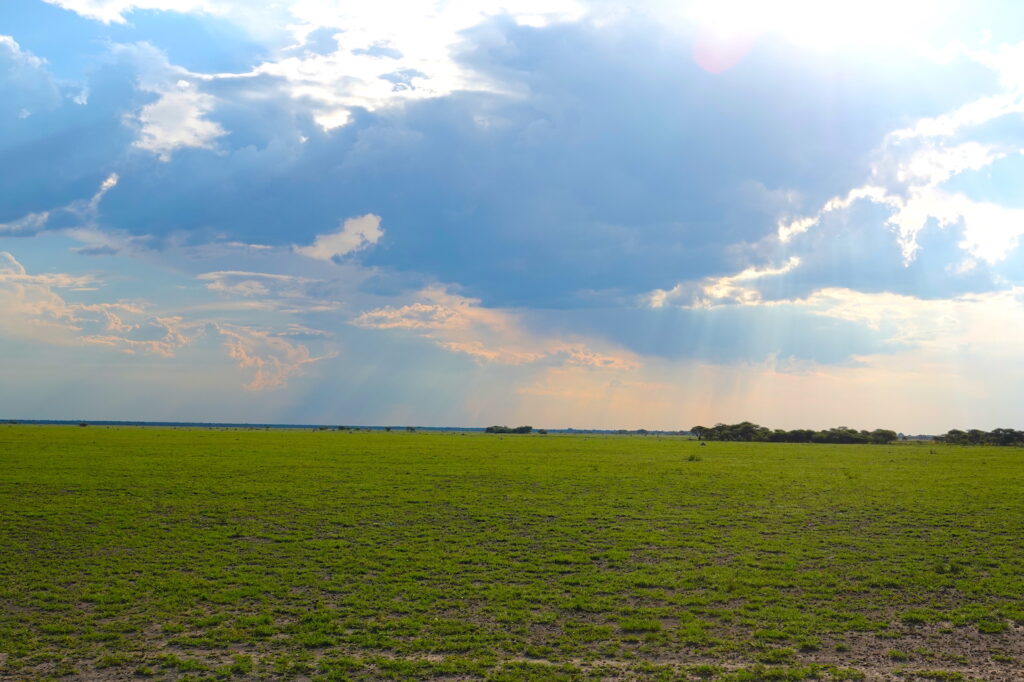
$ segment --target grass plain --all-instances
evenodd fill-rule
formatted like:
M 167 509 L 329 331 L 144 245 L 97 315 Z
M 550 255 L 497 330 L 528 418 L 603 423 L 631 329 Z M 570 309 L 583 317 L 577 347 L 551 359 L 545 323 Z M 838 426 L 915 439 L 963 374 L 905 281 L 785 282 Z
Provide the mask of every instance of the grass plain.
M 887 447 L 696 442 L 680 438 L 283 431 L 4 426 L 0 428 L 0 679 L 419 679 L 1024 680 L 1024 450 L 898 443 Z

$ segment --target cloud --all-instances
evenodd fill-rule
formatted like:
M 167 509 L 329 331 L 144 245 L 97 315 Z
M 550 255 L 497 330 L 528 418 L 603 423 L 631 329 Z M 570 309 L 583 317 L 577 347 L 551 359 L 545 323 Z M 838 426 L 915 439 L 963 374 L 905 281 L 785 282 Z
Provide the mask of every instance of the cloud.
M 0 102 L 0 120 L 8 127 L 17 119 L 26 119 L 36 114 L 54 109 L 61 103 L 61 95 L 59 89 L 48 72 L 45 60 L 23 49 L 13 37 L 0 34 L 0 91 L 4 91 L 4 96 Z
M 160 10 L 228 18 L 275 48 L 274 55 L 242 76 L 249 78 L 271 78 L 283 82 L 289 96 L 310 106 L 319 125 L 328 130 L 348 123 L 353 110 L 373 110 L 407 101 L 446 96 L 457 91 L 501 91 L 501 85 L 463 67 L 455 57 L 458 46 L 465 41 L 464 31 L 496 17 L 508 17 L 520 25 L 538 27 L 583 19 L 587 12 L 583 4 L 574 0 L 509 0 L 483 5 L 429 1 L 390 0 L 374 4 L 354 4 L 337 0 L 318 2 L 255 3 L 242 0 L 46 0 L 51 3 L 105 23 L 125 24 L 127 15 L 136 10 Z M 166 94 L 161 105 L 145 114 L 165 124 L 173 121 L 176 135 L 159 134 L 157 150 L 163 153 L 165 143 L 182 139 L 182 134 L 191 131 L 190 142 L 208 141 L 218 133 L 200 118 L 204 104 L 184 97 L 169 98 Z M 329 31 L 335 38 L 333 44 L 318 39 Z M 165 132 L 161 124 L 150 129 L 154 133 Z M 140 146 L 152 144 L 147 136 Z
M 163 161 L 169 161 L 173 152 L 181 148 L 214 149 L 213 141 L 227 133 L 219 124 L 203 118 L 216 106 L 213 96 L 196 91 L 192 84 L 184 80 L 179 80 L 174 85 L 153 91 L 160 95 L 156 101 L 142 108 L 135 117 L 140 127 L 138 140 L 133 144 L 137 147 L 155 153 Z
M 253 370 L 253 377 L 245 387 L 255 391 L 284 387 L 291 378 L 304 374 L 307 365 L 335 356 L 333 352 L 314 357 L 307 346 L 287 340 L 291 338 L 319 338 L 331 334 L 291 322 L 280 328 L 260 328 L 208 319 L 188 319 L 182 315 L 154 312 L 145 304 L 133 301 L 78 303 L 67 301 L 57 290 L 94 291 L 99 283 L 95 276 L 58 273 L 31 274 L 10 252 L 0 251 L 0 331 L 4 336 L 63 346 L 87 346 L 113 349 L 123 353 L 149 355 L 172 359 L 212 328 L 222 337 L 229 356 L 242 368 Z M 248 278 L 254 273 L 240 273 Z M 229 276 L 234 273 L 212 273 Z
M 303 375 L 307 366 L 322 360 L 335 357 L 335 353 L 314 357 L 305 345 L 290 342 L 268 331 L 245 326 L 243 325 L 217 325 L 218 332 L 224 337 L 224 344 L 230 357 L 235 360 L 240 368 L 254 370 L 253 378 L 245 386 L 248 390 L 259 391 L 283 388 L 291 377 Z
M 94 290 L 97 279 L 90 276 L 80 276 L 58 273 L 30 274 L 10 252 L 0 251 L 0 327 L 7 335 L 29 339 L 47 344 L 107 346 L 128 353 L 144 353 L 170 358 L 180 349 L 190 344 L 202 331 L 202 324 L 186 322 L 179 317 L 150 314 L 142 305 L 133 302 L 73 303 L 64 299 L 55 289 Z
M 819 224 L 826 214 L 847 209 L 859 200 L 868 200 L 877 203 L 886 203 L 890 200 L 885 189 L 881 187 L 868 185 L 852 189 L 844 197 L 834 197 L 828 200 L 814 216 L 795 219 L 788 221 L 779 221 L 777 233 L 780 241 L 785 243 L 791 240 L 794 236 L 805 232 Z
M 774 268 L 768 267 L 764 268 L 750 267 L 734 275 L 707 278 L 698 283 L 681 283 L 669 290 L 657 289 L 646 297 L 651 308 L 660 308 L 671 302 L 677 302 L 684 307 L 705 308 L 727 304 L 755 304 L 761 301 L 761 292 L 751 285 L 764 278 L 776 277 L 791 272 L 800 265 L 800 257 L 793 256 L 782 266 Z
M 183 148 L 214 149 L 214 140 L 228 134 L 219 124 L 205 117 L 217 106 L 216 98 L 200 89 L 211 76 L 194 74 L 183 68 L 170 63 L 165 53 L 150 44 L 144 42 L 132 44 L 118 44 L 113 46 L 113 53 L 130 61 L 136 69 L 138 90 L 153 95 L 157 98 L 125 117 L 125 123 L 137 129 L 138 136 L 132 146 L 154 153 L 161 161 L 168 162 L 175 151 Z
M 61 228 L 76 227 L 94 227 L 98 217 L 100 204 L 104 196 L 118 184 L 119 176 L 115 172 L 106 178 L 95 193 L 88 200 L 78 199 L 64 206 L 41 212 L 29 214 L 10 223 L 0 224 L 0 235 L 5 233 L 15 235 L 33 235 L 55 225 Z
M 355 321 L 356 325 L 381 329 L 440 329 L 449 328 L 457 325 L 462 326 L 468 324 L 456 308 L 437 304 L 416 302 L 411 304 L 394 308 L 381 308 L 364 312 Z
M 890 213 L 884 224 L 892 228 L 906 265 L 914 260 L 920 248 L 919 235 L 932 222 L 940 228 L 958 225 L 962 227 L 964 237 L 959 246 L 971 257 L 993 264 L 1005 259 L 1018 245 L 1019 238 L 1024 232 L 1024 211 L 989 202 L 976 201 L 961 193 L 954 193 L 943 189 L 942 184 L 965 171 L 985 168 L 1007 154 L 976 143 L 967 143 L 957 146 L 919 151 L 903 161 L 894 161 L 897 182 L 891 190 L 875 185 L 867 185 L 852 189 L 846 196 L 830 199 L 816 215 L 779 224 L 778 237 L 783 243 L 819 224 L 827 214 L 849 210 L 856 201 L 865 200 L 887 208 Z M 1014 153 L 1024 153 L 1023 147 Z
M 37 213 L 31 213 L 8 223 L 0 223 L 0 235 L 15 235 L 34 234 L 44 229 L 49 219 L 49 212 L 41 212 Z
M 117 173 L 111 173 L 101 184 L 98 190 L 88 199 L 77 199 L 67 205 L 36 213 L 32 213 L 7 223 L 0 223 L 0 236 L 34 236 L 46 230 L 60 231 L 84 245 L 71 250 L 84 255 L 138 254 L 146 250 L 151 237 L 147 235 L 134 235 L 121 230 L 106 230 L 99 225 L 100 205 L 105 195 L 117 186 L 120 179 Z
M 381 218 L 373 213 L 345 220 L 338 232 L 316 236 L 313 245 L 303 247 L 293 246 L 294 252 L 310 258 L 327 261 L 336 261 L 344 256 L 367 248 L 377 243 L 383 235 L 383 231 L 380 226 Z
M 62 273 L 29 274 L 10 252 L 2 251 L 0 255 L 0 281 L 12 284 L 53 288 L 91 288 L 96 281 L 96 277 L 89 275 L 73 275 Z
M 207 283 L 206 287 L 211 291 L 247 297 L 270 295 L 273 289 L 275 295 L 281 296 L 302 297 L 306 296 L 305 285 L 319 281 L 314 279 L 288 275 L 241 271 L 218 271 L 199 274 L 196 278 Z
M 342 305 L 341 297 L 348 284 L 344 279 L 332 281 L 293 275 L 244 271 L 216 271 L 196 275 L 196 279 L 202 281 L 207 289 L 228 298 L 238 297 L 249 300 L 240 303 L 235 309 L 266 310 L 286 314 L 305 314 L 338 310 Z M 227 309 L 225 305 L 205 304 L 208 309 Z
M 538 2 L 534 0 L 510 0 L 486 4 L 431 2 L 390 1 L 374 4 L 355 4 L 339 1 L 318 3 L 296 2 L 289 7 L 295 19 L 292 31 L 299 45 L 312 33 L 334 28 L 335 49 L 300 51 L 293 56 L 261 64 L 254 72 L 284 79 L 292 96 L 312 103 L 317 121 L 325 130 L 349 123 L 353 109 L 374 110 L 397 103 L 446 96 L 458 91 L 505 91 L 501 84 L 467 68 L 455 58 L 458 46 L 465 42 L 465 31 L 496 16 L 506 16 L 523 25 L 542 26 L 581 19 L 587 14 L 582 4 L 573 0 Z
M 1012 47 L 1002 46 L 994 51 L 958 49 L 958 53 L 990 69 L 999 76 L 1002 92 L 977 98 L 940 115 L 918 119 L 912 124 L 889 133 L 876 153 L 869 182 L 830 199 L 812 216 L 780 220 L 777 232 L 779 240 L 784 243 L 820 224 L 828 214 L 847 212 L 859 201 L 867 201 L 883 207 L 890 213 L 884 224 L 892 229 L 906 265 L 914 261 L 920 251 L 920 235 L 931 225 L 941 228 L 960 226 L 963 236 L 958 246 L 967 254 L 959 269 L 969 269 L 976 260 L 996 265 L 1018 247 L 1020 237 L 1024 232 L 1024 211 L 993 202 L 980 201 L 947 188 L 952 178 L 990 168 L 995 162 L 1013 155 L 1024 154 L 1024 148 L 1014 136 L 1004 134 L 1001 140 L 982 128 L 1001 119 L 1014 119 L 1024 113 L 1024 78 L 1016 57 L 1024 53 L 1024 43 Z M 968 139 L 972 134 L 984 140 Z
M 460 34 L 458 50 L 445 56 L 482 83 L 499 85 L 401 101 L 402 106 L 337 106 L 346 111 L 348 124 L 325 131 L 315 121 L 321 114 L 320 94 L 296 95 L 292 89 L 303 77 L 252 71 L 240 74 L 190 72 L 181 78 L 216 101 L 202 117 L 228 132 L 214 140 L 217 154 L 174 153 L 167 169 L 138 164 L 104 210 L 111 227 L 198 236 L 216 234 L 221 241 L 295 247 L 299 253 L 325 261 L 358 247 L 367 266 L 428 281 L 459 282 L 494 307 L 588 305 L 601 296 L 625 298 L 675 285 L 683 277 L 721 276 L 738 263 L 726 253 L 734 245 L 757 241 L 777 228 L 775 208 L 736 197 L 750 186 L 798 188 L 801 201 L 814 206 L 863 179 L 865 155 L 910 115 L 928 114 L 963 95 L 962 87 L 930 92 L 937 74 L 926 70 L 921 83 L 908 83 L 884 70 L 827 57 L 819 68 L 795 49 L 764 49 L 731 78 L 716 82 L 690 63 L 688 44 L 675 32 L 629 14 L 604 23 L 551 21 L 539 28 L 516 21 L 518 15 L 486 17 Z M 398 42 L 387 43 L 376 29 L 363 37 L 354 24 L 329 35 L 342 35 L 342 50 L 373 62 L 382 75 L 405 74 L 382 85 L 418 84 L 418 77 L 395 61 L 395 52 L 408 53 Z M 387 207 L 387 248 L 368 249 L 372 242 L 338 227 L 338 217 L 379 213 Z M 320 63 L 297 43 L 267 59 Z M 833 111 L 858 111 L 857 117 L 835 119 Z M 323 66 L 337 80 L 349 70 Z M 835 72 L 851 87 L 832 88 Z M 331 85 L 344 95 L 346 83 Z
M 481 307 L 480 301 L 452 293 L 442 286 L 432 286 L 418 292 L 420 300 L 406 305 L 368 310 L 353 319 L 351 324 L 366 328 L 415 331 L 440 347 L 455 353 L 468 355 L 482 362 L 518 365 L 544 363 L 623 369 L 634 367 L 636 362 L 629 354 L 594 351 L 587 343 L 551 336 L 539 335 L 528 330 L 515 312 Z
M 183 12 L 202 9 L 210 4 L 199 0 L 43 0 L 49 3 L 77 13 L 83 16 L 106 23 L 122 23 L 126 21 L 125 14 L 135 9 L 157 9 Z

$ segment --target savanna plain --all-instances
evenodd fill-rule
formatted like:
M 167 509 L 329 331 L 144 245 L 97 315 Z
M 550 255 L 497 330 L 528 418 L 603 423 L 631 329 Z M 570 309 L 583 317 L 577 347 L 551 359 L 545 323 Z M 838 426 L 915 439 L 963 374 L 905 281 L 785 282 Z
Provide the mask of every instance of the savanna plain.
M 698 442 L 679 437 L 286 431 L 0 426 L 0 679 L 413 679 L 1022 680 L 1024 673 L 1024 456 L 1022 449 L 902 443 L 887 446 Z

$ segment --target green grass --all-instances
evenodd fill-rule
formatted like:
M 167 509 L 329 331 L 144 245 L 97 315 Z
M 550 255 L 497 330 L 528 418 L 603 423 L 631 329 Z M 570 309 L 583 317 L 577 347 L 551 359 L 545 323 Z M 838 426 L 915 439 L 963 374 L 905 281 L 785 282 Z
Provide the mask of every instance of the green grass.
M 908 679 L 972 679 L 976 668 L 1013 671 L 1024 650 L 1021 626 L 1024 622 L 1024 453 L 1020 449 L 918 445 L 868 446 L 714 443 L 704 446 L 679 438 L 185 430 L 0 426 L 0 679 L 109 675 L 153 679 L 311 678 L 316 679 L 694 679 L 746 680 L 857 679 L 898 672 Z M 965 637 L 981 644 L 956 648 Z

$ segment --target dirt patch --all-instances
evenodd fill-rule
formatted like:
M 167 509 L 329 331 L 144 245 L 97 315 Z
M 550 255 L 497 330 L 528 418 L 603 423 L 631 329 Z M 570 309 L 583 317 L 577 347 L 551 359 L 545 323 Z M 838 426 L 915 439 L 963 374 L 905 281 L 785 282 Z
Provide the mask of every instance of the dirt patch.
M 1022 669 L 1024 662 L 1024 626 L 1012 626 L 1002 633 L 984 634 L 971 627 L 955 627 L 941 624 L 906 626 L 891 629 L 891 635 L 882 636 L 878 633 L 848 633 L 839 641 L 827 643 L 819 652 L 800 653 L 799 660 L 852 667 L 869 674 L 881 675 L 872 679 L 896 679 L 895 671 L 933 670 L 937 669 L 960 673 L 966 677 L 990 680 L 1024 680 Z M 847 647 L 845 651 L 836 651 L 836 645 Z

